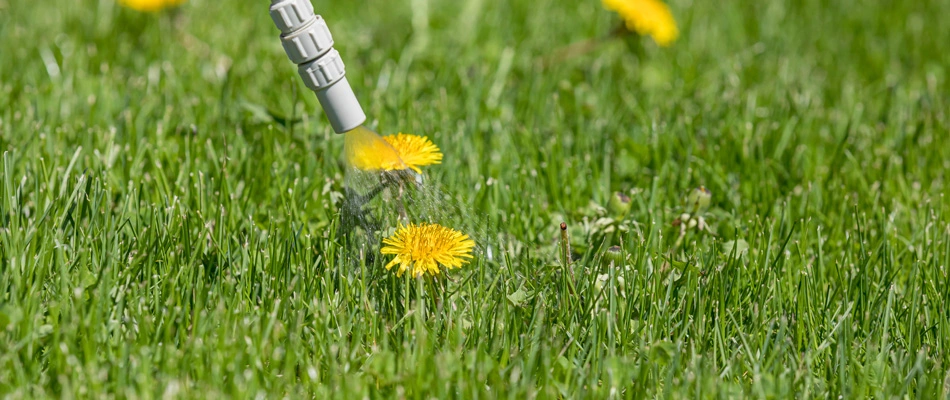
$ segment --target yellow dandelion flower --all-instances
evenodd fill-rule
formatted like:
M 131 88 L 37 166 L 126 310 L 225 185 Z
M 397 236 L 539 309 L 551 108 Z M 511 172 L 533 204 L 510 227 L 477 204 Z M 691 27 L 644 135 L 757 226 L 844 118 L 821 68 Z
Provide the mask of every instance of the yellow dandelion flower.
M 618 13 L 623 19 L 628 29 L 642 35 L 650 35 L 658 45 L 666 47 L 670 45 L 677 39 L 679 32 L 674 18 L 668 6 L 660 0 L 602 0 L 603 5 L 607 9 Z
M 439 149 L 431 140 L 426 137 L 401 133 L 396 134 L 383 137 L 398 153 L 405 167 L 410 168 L 416 172 L 421 173 L 420 167 L 441 163 L 443 156 Z
M 394 147 L 374 132 L 364 127 L 359 127 L 346 133 L 344 139 L 344 152 L 347 163 L 352 167 L 365 171 L 375 171 L 382 170 L 387 171 L 405 169 L 405 165 Z
M 180 5 L 187 0 L 119 0 L 119 3 L 124 6 L 138 11 L 147 12 L 154 12 Z
M 419 277 L 427 273 L 432 276 L 440 274 L 440 265 L 448 269 L 459 268 L 470 261 L 475 242 L 463 233 L 435 224 L 422 223 L 417 225 L 413 224 L 402 226 L 390 237 L 383 240 L 384 246 L 380 252 L 385 255 L 395 255 L 394 259 L 385 266 L 388 271 L 398 264 L 397 277 L 408 271 L 415 277 Z
M 345 156 L 349 165 L 362 171 L 387 171 L 411 169 L 418 173 L 422 173 L 419 167 L 441 163 L 443 156 L 438 147 L 426 137 L 401 133 L 381 138 L 370 130 L 361 127 L 345 133 Z

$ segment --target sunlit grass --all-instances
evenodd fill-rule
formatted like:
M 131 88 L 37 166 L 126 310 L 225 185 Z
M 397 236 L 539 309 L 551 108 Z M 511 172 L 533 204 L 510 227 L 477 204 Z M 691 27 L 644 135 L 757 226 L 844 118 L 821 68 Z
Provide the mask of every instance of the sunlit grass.
M 950 160 L 949 72 L 950 3 L 933 1 L 880 4 L 803 1 L 761 4 L 670 1 L 681 35 L 671 47 L 616 41 L 544 69 L 539 61 L 563 45 L 605 35 L 620 22 L 597 1 L 364 1 L 358 6 L 317 0 L 347 63 L 349 78 L 377 132 L 409 132 L 430 138 L 443 154 L 441 164 L 426 166 L 424 179 L 460 211 L 451 226 L 473 236 L 478 247 L 471 263 L 428 282 L 384 270 L 389 259 L 353 237 L 338 234 L 344 182 L 343 136 L 334 134 L 281 50 L 264 2 L 190 1 L 173 13 L 139 14 L 105 1 L 0 2 L 0 397 L 118 397 L 423 397 L 430 398 L 557 397 L 891 397 L 944 398 L 948 393 L 950 202 L 945 196 Z M 700 185 L 712 193 L 710 207 L 699 215 L 686 198 Z M 572 260 L 565 259 L 559 223 L 566 222 Z M 628 210 L 609 205 L 618 191 L 631 198 Z M 700 215 L 708 231 L 689 227 Z

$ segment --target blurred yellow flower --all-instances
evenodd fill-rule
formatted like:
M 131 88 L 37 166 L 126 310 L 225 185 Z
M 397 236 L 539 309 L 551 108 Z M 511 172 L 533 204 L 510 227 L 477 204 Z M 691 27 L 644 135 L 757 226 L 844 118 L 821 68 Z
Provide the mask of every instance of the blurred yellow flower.
M 177 6 L 185 2 L 187 0 L 119 0 L 119 3 L 124 6 L 138 11 L 147 12 L 153 12 L 162 10 L 168 8 Z
M 650 35 L 658 45 L 666 47 L 670 45 L 677 39 L 679 32 L 674 18 L 668 6 L 660 0 L 602 0 L 604 7 L 619 14 L 625 22 L 627 28 L 641 35 Z
M 395 255 L 394 259 L 384 267 L 389 270 L 398 265 L 396 273 L 399 277 L 408 270 L 416 278 L 428 273 L 431 277 L 440 274 L 440 264 L 448 269 L 459 268 L 470 261 L 475 242 L 466 235 L 452 229 L 436 224 L 423 223 L 418 225 L 412 224 L 402 226 L 390 237 L 383 240 L 384 246 L 380 252 L 385 255 Z
M 384 139 L 395 149 L 404 165 L 393 169 L 403 169 L 407 167 L 418 173 L 422 170 L 418 167 L 436 164 L 440 164 L 443 156 L 438 147 L 430 140 L 426 137 L 401 133 L 395 135 L 385 136 Z
M 377 171 L 381 170 L 388 171 L 405 169 L 406 167 L 395 148 L 387 141 L 383 139 L 373 131 L 361 126 L 344 134 L 344 155 L 349 166 L 364 171 Z
M 363 171 L 387 171 L 411 169 L 418 173 L 422 173 L 419 167 L 441 163 L 443 156 L 438 147 L 426 137 L 401 133 L 380 138 L 377 134 L 363 127 L 345 133 L 345 157 L 349 165 Z

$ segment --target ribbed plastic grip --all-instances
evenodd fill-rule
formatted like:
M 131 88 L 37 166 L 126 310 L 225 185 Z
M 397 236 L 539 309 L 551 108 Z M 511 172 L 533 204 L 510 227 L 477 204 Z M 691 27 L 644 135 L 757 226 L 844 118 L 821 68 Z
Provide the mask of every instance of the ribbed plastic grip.
M 314 61 L 299 66 L 298 71 L 307 87 L 314 91 L 318 91 L 336 82 L 345 76 L 345 67 L 338 51 L 332 48 L 326 55 Z
M 270 9 L 270 14 L 274 22 L 283 34 L 288 34 L 298 30 L 305 26 L 314 18 L 315 14 L 313 7 L 310 0 L 276 0 L 272 2 Z
M 321 16 L 315 16 L 310 24 L 297 31 L 287 34 L 281 36 L 282 44 L 288 57 L 296 64 L 304 64 L 322 56 L 332 48 L 334 43 L 332 36 L 325 22 Z

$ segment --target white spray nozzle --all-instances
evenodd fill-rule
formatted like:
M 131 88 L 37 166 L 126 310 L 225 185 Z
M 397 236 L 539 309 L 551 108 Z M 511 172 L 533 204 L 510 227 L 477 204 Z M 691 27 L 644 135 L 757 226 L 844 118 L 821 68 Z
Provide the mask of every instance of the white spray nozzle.
M 298 65 L 298 71 L 308 88 L 316 92 L 318 98 L 334 130 L 338 133 L 343 133 L 361 126 L 367 119 L 345 76 L 345 67 L 339 53 L 333 48 L 334 40 L 323 18 L 316 14 L 309 0 L 271 0 L 270 14 L 275 24 L 282 32 L 281 41 L 286 53 L 292 62 Z

